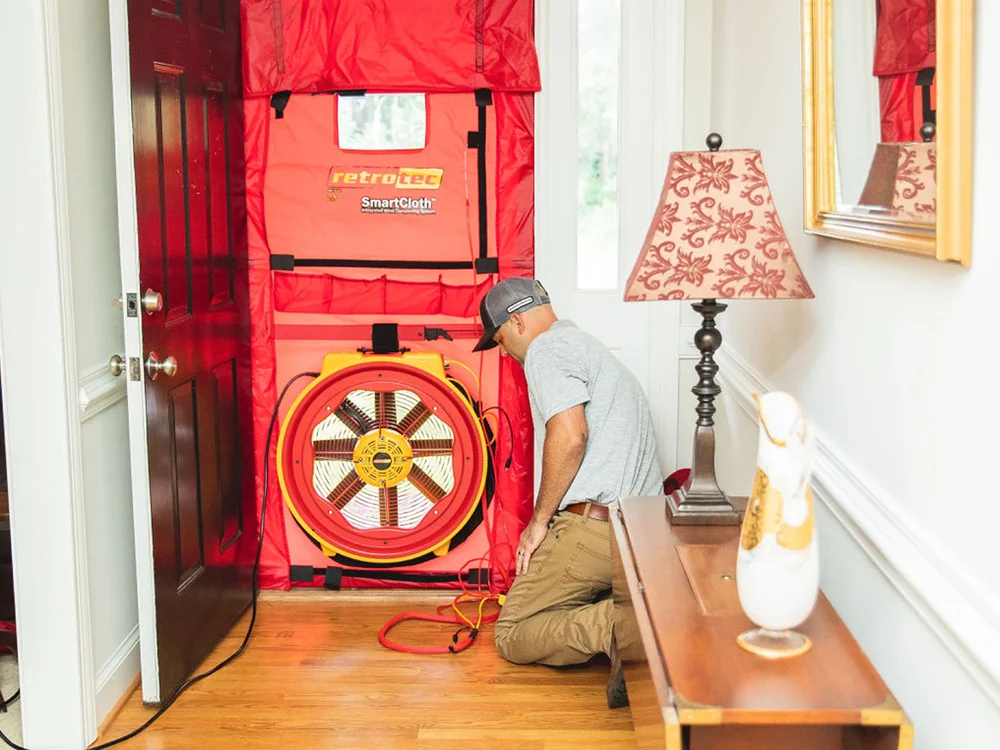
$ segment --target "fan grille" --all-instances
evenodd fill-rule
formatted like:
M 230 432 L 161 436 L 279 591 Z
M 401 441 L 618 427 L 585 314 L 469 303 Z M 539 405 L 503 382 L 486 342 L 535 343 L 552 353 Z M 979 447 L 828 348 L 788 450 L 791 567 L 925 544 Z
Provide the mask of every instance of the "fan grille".
M 330 415 L 317 424 L 312 433 L 314 490 L 331 506 L 329 512 L 339 512 L 353 528 L 360 530 L 390 527 L 413 530 L 435 506 L 455 488 L 453 457 L 454 435 L 451 428 L 434 414 L 438 407 L 429 407 L 413 392 L 406 390 L 389 391 L 355 390 L 350 392 L 336 408 L 329 406 Z

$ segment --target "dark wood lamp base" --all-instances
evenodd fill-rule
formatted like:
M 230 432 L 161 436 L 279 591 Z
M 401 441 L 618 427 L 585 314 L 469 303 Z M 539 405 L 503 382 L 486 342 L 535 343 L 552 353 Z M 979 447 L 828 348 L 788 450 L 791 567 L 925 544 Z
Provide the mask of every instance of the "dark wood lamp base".
M 722 337 L 715 325 L 715 317 L 728 306 L 713 299 L 708 299 L 692 305 L 703 317 L 702 326 L 695 334 L 695 343 L 702 355 L 695 368 L 701 379 L 691 390 L 698 399 L 697 413 L 698 417 L 694 445 L 692 466 L 689 483 L 667 496 L 666 509 L 668 519 L 672 525 L 740 525 L 742 516 L 731 500 L 719 486 L 715 474 L 714 398 L 722 391 L 714 379 L 719 369 L 714 360 L 714 353 L 721 345 Z

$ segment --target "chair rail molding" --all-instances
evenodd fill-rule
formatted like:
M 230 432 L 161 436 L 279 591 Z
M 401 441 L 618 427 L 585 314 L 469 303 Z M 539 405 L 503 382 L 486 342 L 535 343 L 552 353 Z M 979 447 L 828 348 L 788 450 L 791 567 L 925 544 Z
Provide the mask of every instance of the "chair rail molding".
M 933 540 L 904 507 L 893 498 L 858 466 L 817 427 L 815 431 L 817 454 L 812 480 L 815 495 L 828 509 L 996 705 L 1000 706 L 1000 634 L 1000 601 L 971 570 Z M 748 416 L 756 423 L 757 409 L 752 395 L 776 390 L 730 346 L 724 343 L 715 356 L 720 365 L 719 377 L 725 390 Z
M 81 421 L 86 421 L 126 398 L 126 383 L 124 377 L 114 377 L 104 365 L 95 369 L 82 376 L 79 381 L 79 392 L 80 414 Z

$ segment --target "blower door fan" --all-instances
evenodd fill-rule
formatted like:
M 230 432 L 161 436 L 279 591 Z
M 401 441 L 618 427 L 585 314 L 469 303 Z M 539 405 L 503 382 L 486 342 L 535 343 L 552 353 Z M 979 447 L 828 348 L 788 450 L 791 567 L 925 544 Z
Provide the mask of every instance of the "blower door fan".
M 367 563 L 400 563 L 430 553 L 443 554 L 476 509 L 486 481 L 487 453 L 483 430 L 471 407 L 447 380 L 439 354 L 411 354 L 389 357 L 332 354 L 326 356 L 321 376 L 302 392 L 283 422 L 278 449 L 279 482 L 292 515 L 328 556 L 340 555 Z

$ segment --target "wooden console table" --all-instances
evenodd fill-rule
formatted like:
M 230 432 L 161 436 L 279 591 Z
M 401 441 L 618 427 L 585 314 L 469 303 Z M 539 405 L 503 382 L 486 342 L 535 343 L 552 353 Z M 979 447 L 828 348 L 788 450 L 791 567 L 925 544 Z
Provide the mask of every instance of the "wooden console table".
M 672 527 L 666 519 L 663 497 L 624 498 L 611 515 L 616 647 L 622 661 L 638 747 L 672 750 L 912 750 L 913 728 L 902 709 L 822 593 L 810 618 L 798 629 L 814 641 L 810 652 L 791 659 L 772 661 L 748 653 L 737 646 L 736 635 L 754 626 L 740 609 L 736 585 L 737 527 Z

